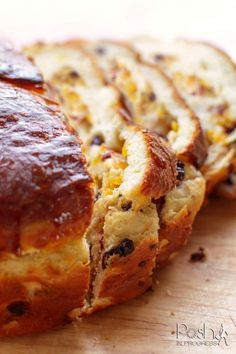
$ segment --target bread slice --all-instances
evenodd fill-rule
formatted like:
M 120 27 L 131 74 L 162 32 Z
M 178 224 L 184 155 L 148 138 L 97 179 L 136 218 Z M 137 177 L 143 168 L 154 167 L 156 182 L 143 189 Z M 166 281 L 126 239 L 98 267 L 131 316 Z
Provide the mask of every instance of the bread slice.
M 90 281 L 89 248 L 84 234 L 91 220 L 93 201 L 92 180 L 85 166 L 85 159 L 81 152 L 80 142 L 62 122 L 63 115 L 56 103 L 43 96 L 43 83 L 41 74 L 25 57 L 8 46 L 0 46 L 0 217 L 0 336 L 26 334 L 46 330 L 62 324 L 69 320 L 68 313 L 76 307 L 83 306 Z
M 236 108 L 235 100 L 236 74 L 235 65 L 229 57 L 221 50 L 209 44 L 195 41 L 179 40 L 175 40 L 167 42 L 151 38 L 137 38 L 130 41 L 134 48 L 141 53 L 142 58 L 161 67 L 173 80 L 177 88 L 182 96 L 200 119 L 208 144 L 208 156 L 202 169 L 204 175 L 207 183 L 207 194 L 211 193 L 221 182 L 227 180 L 225 189 L 221 187 L 217 188 L 218 192 L 232 198 L 235 194 L 234 177 L 230 174 L 235 168 Z
M 90 244 L 92 268 L 92 278 L 87 298 L 88 302 L 84 309 L 79 308 L 71 312 L 72 318 L 93 312 L 112 304 L 122 302 L 143 292 L 150 286 L 157 253 L 159 220 L 155 201 L 168 193 L 176 184 L 176 163 L 174 155 L 169 149 L 166 142 L 155 134 L 145 129 L 137 127 L 130 119 L 120 98 L 119 92 L 111 85 L 105 85 L 102 81 L 100 87 L 87 85 L 85 79 L 72 82 L 69 75 L 67 80 L 60 80 L 65 67 L 69 67 L 69 71 L 78 71 L 83 79 L 85 75 L 101 75 L 91 58 L 90 69 L 85 73 L 80 65 L 80 60 L 74 65 L 60 61 L 56 54 L 59 47 L 69 59 L 72 51 L 85 55 L 87 61 L 90 57 L 73 44 L 50 45 L 50 54 L 48 45 L 35 46 L 28 49 L 27 53 L 33 57 L 43 71 L 47 72 L 47 68 L 40 64 L 41 58 L 45 56 L 44 63 L 53 62 L 54 72 L 48 79 L 49 83 L 56 89 L 55 93 L 66 111 L 72 124 L 83 137 L 84 143 L 84 149 L 89 165 L 89 170 L 96 184 L 96 199 L 92 221 L 87 233 L 87 238 Z M 78 109 L 71 106 L 72 98 L 76 102 Z
M 159 134 L 167 139 L 175 152 L 178 159 L 179 179 L 178 186 L 164 197 L 156 201 L 158 211 L 160 219 L 159 244 L 159 253 L 157 259 L 157 265 L 162 266 L 175 257 L 180 249 L 187 243 L 195 217 L 202 204 L 205 190 L 205 183 L 203 177 L 192 165 L 200 166 L 203 162 L 206 155 L 206 149 L 199 121 L 183 101 L 170 81 L 158 68 L 140 61 L 136 53 L 126 44 L 102 40 L 93 42 L 85 41 L 74 42 L 74 46 L 79 45 L 93 55 L 98 64 L 105 74 L 106 80 L 115 84 L 122 96 L 123 100 L 128 108 L 134 122 Z
M 122 93 L 126 103 L 136 123 L 151 129 L 168 138 L 171 143 L 173 150 L 184 160 L 199 167 L 201 166 L 206 157 L 206 147 L 199 121 L 191 110 L 189 109 L 165 74 L 153 65 L 146 64 L 140 61 L 137 53 L 132 50 L 127 44 L 102 40 L 94 42 L 80 42 L 82 47 L 89 51 L 96 59 L 98 64 L 103 71 L 108 81 L 114 83 Z

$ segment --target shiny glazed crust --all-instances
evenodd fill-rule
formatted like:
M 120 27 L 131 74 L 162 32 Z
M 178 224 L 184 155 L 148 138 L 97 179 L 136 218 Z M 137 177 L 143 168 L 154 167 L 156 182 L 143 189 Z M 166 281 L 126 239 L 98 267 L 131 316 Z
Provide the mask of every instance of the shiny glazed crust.
M 48 247 L 66 241 L 65 234 L 73 238 L 82 236 L 90 221 L 92 206 L 91 178 L 86 172 L 84 158 L 81 153 L 77 138 L 68 132 L 60 119 L 61 115 L 56 104 L 45 99 L 38 94 L 19 88 L 7 83 L 0 83 L 0 115 L 2 123 L 0 144 L 2 152 L 0 158 L 0 221 L 1 225 L 0 238 L 0 251 L 5 252 L 27 252 L 39 248 Z
M 88 288 L 90 274 L 88 245 L 83 237 L 91 218 L 93 202 L 92 180 L 85 167 L 85 159 L 82 155 L 78 138 L 70 132 L 62 122 L 62 114 L 57 104 L 44 97 L 42 78 L 37 69 L 24 57 L 10 49 L 6 52 L 3 47 L 0 51 L 0 61 L 9 65 L 7 70 L 0 70 L 0 145 L 1 149 L 0 164 L 0 324 L 0 336 L 22 335 L 42 331 L 62 324 L 68 321 L 67 314 L 75 307 L 83 305 L 85 294 Z

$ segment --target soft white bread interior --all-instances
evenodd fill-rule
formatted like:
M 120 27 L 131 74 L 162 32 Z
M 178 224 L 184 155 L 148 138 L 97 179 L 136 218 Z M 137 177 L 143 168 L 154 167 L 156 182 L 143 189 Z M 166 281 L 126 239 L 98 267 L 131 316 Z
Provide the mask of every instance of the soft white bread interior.
M 74 310 L 70 316 L 74 317 L 86 313 L 90 313 L 108 305 L 126 300 L 143 292 L 151 283 L 151 277 L 157 253 L 159 220 L 155 200 L 161 198 L 174 188 L 176 181 L 176 163 L 174 155 L 168 148 L 168 144 L 154 133 L 134 125 L 130 119 L 121 101 L 118 91 L 110 85 L 105 86 L 102 79 L 100 86 L 96 86 L 101 74 L 91 58 L 73 44 L 63 44 L 61 45 L 41 45 L 28 49 L 27 53 L 33 56 L 42 71 L 48 73 L 46 58 L 42 64 L 42 57 L 48 57 L 48 62 L 54 62 L 52 75 L 47 78 L 57 98 L 66 112 L 72 124 L 81 135 L 84 141 L 83 149 L 87 157 L 89 170 L 96 184 L 96 190 L 97 196 L 92 221 L 87 234 L 87 238 L 90 244 L 92 275 L 90 290 L 87 297 L 89 303 L 82 309 Z M 59 47 L 70 57 L 72 50 L 85 56 L 86 60 L 90 60 L 90 69 L 84 72 L 79 59 L 77 63 L 61 60 L 54 49 Z M 79 80 L 78 76 L 84 79 L 84 75 L 98 75 L 95 86 L 86 84 L 93 81 L 87 79 Z M 62 75 L 67 67 L 67 77 Z M 70 76 L 75 76 L 73 81 Z
M 175 152 L 178 159 L 179 181 L 177 187 L 163 198 L 155 200 L 160 218 L 159 245 L 160 249 L 157 260 L 158 266 L 163 266 L 168 260 L 173 259 L 180 249 L 187 243 L 195 217 L 202 204 L 205 191 L 205 182 L 203 176 L 191 165 L 194 164 L 198 166 L 202 164 L 206 155 L 206 148 L 199 121 L 181 98 L 169 79 L 163 74 L 161 70 L 152 65 L 147 64 L 139 60 L 138 55 L 125 44 L 103 40 L 92 42 L 74 42 L 93 55 L 105 75 L 107 81 L 114 84 L 121 94 L 134 122 L 159 134 L 166 138 Z
M 154 66 L 140 61 L 137 53 L 132 50 L 127 44 L 102 40 L 104 41 L 86 42 L 76 42 L 92 54 L 103 71 L 108 82 L 114 83 L 122 94 L 136 124 L 139 124 L 153 130 L 162 135 L 168 138 L 174 151 L 186 161 L 198 166 L 202 164 L 206 156 L 206 147 L 199 121 L 194 114 L 187 106 L 178 93 L 172 83 L 162 71 Z
M 230 175 L 235 166 L 234 159 L 235 161 L 236 115 L 236 69 L 235 65 L 232 61 L 224 52 L 209 44 L 200 42 L 183 40 L 163 41 L 152 38 L 141 37 L 131 40 L 132 45 L 141 55 L 143 59 L 162 68 L 173 80 L 179 92 L 199 118 L 205 134 L 208 144 L 208 156 L 202 169 L 207 182 L 207 193 L 209 194 L 217 185 L 226 180 L 231 182 L 226 184 L 226 188 L 218 188 L 226 197 L 235 194 L 233 191 L 235 189 L 233 179 Z M 229 189 L 232 189 L 232 193 L 229 193 Z

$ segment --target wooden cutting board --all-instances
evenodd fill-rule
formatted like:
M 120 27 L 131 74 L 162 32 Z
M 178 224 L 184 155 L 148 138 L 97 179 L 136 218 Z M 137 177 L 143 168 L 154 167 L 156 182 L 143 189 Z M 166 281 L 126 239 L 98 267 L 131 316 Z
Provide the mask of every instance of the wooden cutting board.
M 0 354 L 50 354 L 113 353 L 171 354 L 186 353 L 236 353 L 236 202 L 223 201 L 217 198 L 203 208 L 194 225 L 194 231 L 190 242 L 179 257 L 165 269 L 158 272 L 153 291 L 149 291 L 141 297 L 119 306 L 114 307 L 76 323 L 67 326 L 63 328 L 36 336 L 0 340 Z M 205 262 L 189 263 L 190 254 L 198 250 L 199 246 L 204 247 L 208 257 Z M 194 334 L 193 330 L 201 329 L 205 323 L 205 340 L 208 345 L 195 346 L 199 339 L 190 339 Z M 212 329 L 217 335 L 222 325 L 222 339 L 219 346 L 209 345 L 212 341 Z M 176 324 L 179 324 L 179 338 L 181 342 L 177 342 Z M 188 337 L 183 337 L 182 334 L 188 325 Z

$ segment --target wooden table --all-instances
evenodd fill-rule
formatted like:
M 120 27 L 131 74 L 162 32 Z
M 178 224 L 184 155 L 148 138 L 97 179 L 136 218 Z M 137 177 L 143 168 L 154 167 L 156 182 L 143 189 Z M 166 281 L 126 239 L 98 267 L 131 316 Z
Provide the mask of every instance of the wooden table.
M 194 232 L 189 244 L 178 258 L 169 266 L 157 274 L 157 280 L 154 285 L 154 290 L 148 292 L 141 297 L 123 305 L 117 306 L 83 320 L 60 329 L 32 337 L 26 337 L 2 340 L 0 344 L 0 354 L 42 354 L 125 353 L 159 354 L 198 353 L 236 353 L 236 202 L 231 202 L 214 199 L 203 209 L 194 224 Z M 176 322 L 180 325 L 183 332 L 182 324 L 195 329 L 201 327 L 205 323 L 207 335 L 206 340 L 210 341 L 210 329 L 219 330 L 221 323 L 228 336 L 223 332 L 228 344 L 222 340 L 219 346 L 193 346 L 194 340 L 189 341 L 193 344 L 177 345 L 176 332 Z M 206 262 L 189 263 L 190 254 L 196 251 L 199 246 L 204 247 L 208 256 Z M 181 337 L 181 340 L 190 340 Z

